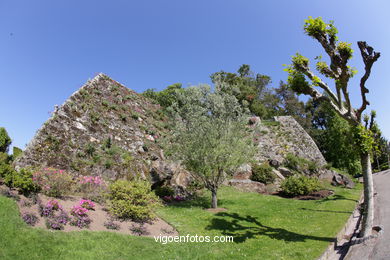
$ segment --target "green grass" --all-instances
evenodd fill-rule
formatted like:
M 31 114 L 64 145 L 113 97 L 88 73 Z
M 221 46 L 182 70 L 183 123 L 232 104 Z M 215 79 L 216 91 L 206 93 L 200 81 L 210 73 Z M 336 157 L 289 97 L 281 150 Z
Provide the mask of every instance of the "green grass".
M 228 209 L 228 211 L 214 214 L 202 209 L 210 203 L 207 195 L 195 201 L 181 203 L 159 209 L 158 214 L 178 229 L 181 235 L 232 235 L 235 243 L 169 243 L 165 245 L 155 242 L 153 238 L 137 237 L 105 232 L 93 232 L 87 231 L 66 233 L 59 231 L 53 231 L 31 228 L 24 224 L 18 214 L 16 203 L 10 199 L 0 196 L 0 259 L 156 259 L 314 259 L 321 255 L 348 218 L 352 211 L 360 194 L 361 187 L 352 190 L 336 188 L 336 195 L 320 201 L 303 201 L 287 199 L 274 196 L 259 195 L 254 193 L 243 193 L 227 187 L 219 190 L 220 206 Z

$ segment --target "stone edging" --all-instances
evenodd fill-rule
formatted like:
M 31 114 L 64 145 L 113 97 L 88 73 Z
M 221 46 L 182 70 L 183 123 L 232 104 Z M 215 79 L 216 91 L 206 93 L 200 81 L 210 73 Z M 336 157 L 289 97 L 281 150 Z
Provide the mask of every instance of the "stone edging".
M 317 260 L 321 260 L 338 259 L 337 256 L 341 255 L 338 253 L 341 248 L 343 246 L 350 242 L 350 240 L 353 236 L 357 230 L 360 224 L 360 221 L 361 217 L 359 208 L 360 204 L 364 201 L 363 190 L 362 193 L 358 202 L 354 210 L 348 219 L 346 223 L 342 229 L 339 232 L 335 238 L 334 242 L 331 243 L 325 251 Z M 353 227 L 353 232 L 346 234 L 349 229 L 350 231 Z M 346 239 L 345 235 L 351 235 L 351 237 Z M 342 244 L 340 244 L 340 243 L 342 240 L 346 241 Z

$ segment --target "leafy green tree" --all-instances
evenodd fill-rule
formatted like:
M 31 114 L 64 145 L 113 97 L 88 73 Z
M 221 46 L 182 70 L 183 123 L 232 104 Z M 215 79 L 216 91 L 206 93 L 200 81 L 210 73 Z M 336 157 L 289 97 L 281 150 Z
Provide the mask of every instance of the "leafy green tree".
M 179 93 L 177 101 L 170 108 L 173 120 L 175 123 L 172 133 L 172 137 L 167 144 L 168 151 L 186 167 L 191 173 L 194 178 L 202 183 L 212 193 L 211 208 L 217 208 L 217 192 L 219 187 L 225 179 L 227 175 L 233 174 L 234 170 L 244 163 L 252 161 L 255 151 L 255 147 L 252 140 L 252 132 L 247 126 L 248 117 L 249 115 L 234 96 L 223 91 L 224 86 L 218 83 L 214 92 L 212 92 L 210 86 L 198 86 L 190 87 Z
M 176 100 L 177 93 L 181 91 L 182 89 L 182 84 L 180 83 L 176 83 L 169 86 L 165 89 L 161 91 L 157 91 L 154 89 L 148 89 L 144 92 L 141 94 L 147 97 L 152 99 L 159 104 L 164 108 L 166 108 L 172 105 Z
M 328 103 L 332 108 L 336 112 L 353 127 L 356 147 L 360 154 L 361 163 L 364 181 L 364 209 L 362 230 L 361 235 L 365 237 L 371 235 L 372 229 L 374 212 L 373 205 L 373 185 L 370 155 L 374 143 L 371 131 L 362 125 L 362 114 L 369 104 L 366 95 L 369 91 L 365 86 L 366 82 L 370 75 L 372 66 L 380 58 L 380 53 L 374 51 L 372 47 L 365 42 L 359 40 L 358 44 L 363 61 L 365 65 L 365 72 L 360 81 L 360 89 L 362 100 L 361 106 L 357 109 L 353 109 L 350 99 L 348 90 L 349 80 L 356 74 L 356 70 L 347 65 L 353 54 L 351 44 L 346 42 L 339 42 L 337 35 L 338 31 L 332 22 L 328 23 L 324 22 L 321 17 L 315 18 L 310 17 L 305 21 L 304 28 L 305 33 L 319 42 L 331 60 L 329 65 L 319 57 L 316 66 L 317 71 L 325 77 L 334 81 L 336 93 L 319 77 L 310 69 L 309 63 L 309 59 L 303 56 L 298 53 L 292 57 L 292 64 L 285 69 L 289 73 L 288 82 L 293 90 L 299 94 L 303 94 L 311 96 L 316 101 Z M 327 94 L 322 93 L 318 88 L 319 88 Z
M 331 163 L 333 167 L 345 170 L 352 175 L 356 175 L 361 173 L 360 156 L 358 151 L 357 151 L 353 141 L 353 134 L 352 127 L 326 103 L 320 103 L 313 113 L 312 119 L 313 121 L 313 128 L 309 131 L 326 160 Z M 308 107 L 312 105 L 314 101 L 310 100 L 308 102 Z
M 12 142 L 11 139 L 8 134 L 5 128 L 4 127 L 0 127 L 0 152 L 7 153 L 9 147 Z
M 238 69 L 237 73 L 233 73 L 222 71 L 214 73 L 210 76 L 213 83 L 222 82 L 224 87 L 221 90 L 227 93 L 236 97 L 241 105 L 249 107 L 250 111 L 254 114 L 263 118 L 268 117 L 268 110 L 263 101 L 264 96 L 269 93 L 267 87 L 271 81 L 270 77 L 265 75 L 259 74 L 254 75 L 254 73 L 250 69 L 250 65 L 244 64 Z

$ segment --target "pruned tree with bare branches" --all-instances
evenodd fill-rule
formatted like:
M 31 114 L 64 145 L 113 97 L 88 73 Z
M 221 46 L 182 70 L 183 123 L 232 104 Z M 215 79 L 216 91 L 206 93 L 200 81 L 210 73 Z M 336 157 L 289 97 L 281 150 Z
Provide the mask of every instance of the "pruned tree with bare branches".
M 375 52 L 373 48 L 363 41 L 357 43 L 365 66 L 363 75 L 360 81 L 360 90 L 362 102 L 361 106 L 356 109 L 352 107 L 349 92 L 348 93 L 349 80 L 358 72 L 347 64 L 352 57 L 353 53 L 350 43 L 339 41 L 337 35 L 338 32 L 332 21 L 328 23 L 324 22 L 321 17 L 315 18 L 310 17 L 305 21 L 304 28 L 305 33 L 319 42 L 329 57 L 329 64 L 322 60 L 321 56 L 316 56 L 316 70 L 323 76 L 334 81 L 334 87 L 331 87 L 312 71 L 309 66 L 309 59 L 303 56 L 298 53 L 292 57 L 292 64 L 287 66 L 286 71 L 289 73 L 288 82 L 291 88 L 297 93 L 311 96 L 315 100 L 330 104 L 332 108 L 354 128 L 354 141 L 360 153 L 364 184 L 364 208 L 362 230 L 360 236 L 365 237 L 371 235 L 374 214 L 373 193 L 373 184 L 370 155 L 373 145 L 372 133 L 367 125 L 363 125 L 362 118 L 362 114 L 370 103 L 367 98 L 368 89 L 365 84 L 370 75 L 373 64 L 377 61 L 380 56 L 380 52 Z

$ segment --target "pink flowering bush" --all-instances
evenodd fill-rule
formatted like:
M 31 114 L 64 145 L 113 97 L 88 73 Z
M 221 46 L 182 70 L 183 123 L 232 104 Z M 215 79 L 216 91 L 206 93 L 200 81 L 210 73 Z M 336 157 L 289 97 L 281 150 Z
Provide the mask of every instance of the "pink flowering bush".
M 81 201 L 80 199 L 79 206 L 82 206 L 80 207 L 84 208 L 88 210 L 94 210 L 95 205 L 91 200 L 87 200 L 83 199 Z
M 82 216 L 87 214 L 88 210 L 89 209 L 84 208 L 81 206 L 79 205 L 75 205 L 77 206 L 73 206 L 71 210 L 71 215 L 76 216 Z
M 87 214 L 89 210 L 79 205 L 76 205 L 72 207 L 71 212 L 72 217 L 70 223 L 72 225 L 81 228 L 89 227 L 89 226 L 92 221 Z
M 78 179 L 77 184 L 77 188 L 78 192 L 82 193 L 82 195 L 84 199 L 88 199 L 99 202 L 103 202 L 104 200 L 104 195 L 107 190 L 107 183 L 99 176 L 83 176 Z
M 45 168 L 41 170 L 34 173 L 32 178 L 34 183 L 40 187 L 43 193 L 49 196 L 56 197 L 60 197 L 68 194 L 71 190 L 73 182 L 71 175 L 63 170 L 59 170 L 54 168 Z
M 62 206 L 61 206 L 57 200 L 51 200 L 47 202 L 46 205 L 44 205 L 40 204 L 38 208 L 39 208 L 40 215 L 44 217 L 48 217 L 54 215 L 54 212 L 59 210 L 63 210 Z

